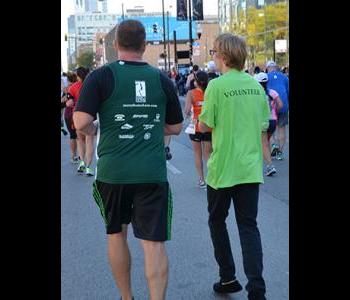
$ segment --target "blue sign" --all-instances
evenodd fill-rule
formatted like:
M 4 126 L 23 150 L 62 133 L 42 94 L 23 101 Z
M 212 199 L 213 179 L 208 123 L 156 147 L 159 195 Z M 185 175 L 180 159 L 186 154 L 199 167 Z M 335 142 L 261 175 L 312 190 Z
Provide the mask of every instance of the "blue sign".
M 163 20 L 162 16 L 150 17 L 135 16 L 127 18 L 124 19 L 132 19 L 140 21 L 144 25 L 146 32 L 146 41 L 163 41 Z M 176 40 L 189 40 L 189 21 L 179 21 L 174 17 L 169 17 L 169 39 L 173 41 L 173 31 L 176 30 Z M 195 21 L 192 21 L 192 36 L 194 40 L 197 36 L 196 29 L 197 25 Z M 168 34 L 167 29 L 166 27 L 165 35 L 166 41 Z M 167 18 L 165 15 L 165 26 L 167 26 Z M 123 20 L 120 18 L 118 18 L 118 24 Z

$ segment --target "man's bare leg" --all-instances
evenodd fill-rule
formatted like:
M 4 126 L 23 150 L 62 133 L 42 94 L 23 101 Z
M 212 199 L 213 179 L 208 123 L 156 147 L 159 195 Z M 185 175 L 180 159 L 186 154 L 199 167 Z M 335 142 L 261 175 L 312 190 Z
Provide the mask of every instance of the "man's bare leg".
M 144 250 L 145 264 L 145 273 L 148 283 L 150 295 L 150 300 L 164 300 L 165 298 L 168 278 L 168 260 L 165 248 L 164 242 L 156 242 L 152 241 L 140 240 Z
M 132 300 L 131 282 L 130 275 L 131 263 L 131 259 L 129 250 L 127 242 L 127 225 L 122 225 L 122 232 L 115 234 L 108 234 L 108 254 L 111 267 L 114 278 L 123 300 Z

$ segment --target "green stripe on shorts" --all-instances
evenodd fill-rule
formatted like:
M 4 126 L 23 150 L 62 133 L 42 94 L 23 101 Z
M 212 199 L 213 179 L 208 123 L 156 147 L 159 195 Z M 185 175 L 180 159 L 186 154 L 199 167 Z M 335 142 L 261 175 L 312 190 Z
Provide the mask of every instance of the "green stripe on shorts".
M 95 201 L 99 208 L 103 219 L 106 225 L 108 224 L 107 219 L 105 215 L 105 209 L 104 207 L 102 198 L 98 190 L 97 185 L 95 180 L 93 183 L 93 196 Z
M 171 234 L 172 216 L 173 204 L 172 197 L 172 193 L 169 184 L 168 193 L 168 204 L 167 221 L 167 240 L 170 240 L 171 238 Z

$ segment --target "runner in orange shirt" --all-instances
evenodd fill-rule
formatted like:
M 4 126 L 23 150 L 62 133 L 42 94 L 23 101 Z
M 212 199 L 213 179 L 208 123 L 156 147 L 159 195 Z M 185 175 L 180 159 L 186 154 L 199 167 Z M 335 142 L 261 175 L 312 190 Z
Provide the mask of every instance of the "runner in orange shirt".
M 192 90 L 188 91 L 186 98 L 186 103 L 184 113 L 187 117 L 191 115 L 191 111 L 193 112 L 192 121 L 195 125 L 195 134 L 189 134 L 193 147 L 195 159 L 195 166 L 199 177 L 198 184 L 199 188 L 205 188 L 206 184 L 204 180 L 203 163 L 203 157 L 205 161 L 207 161 L 212 151 L 211 138 L 211 132 L 200 132 L 198 124 L 198 116 L 200 115 L 204 98 L 204 93 L 206 88 L 208 84 L 208 74 L 203 71 L 198 71 L 194 76 L 195 81 L 194 82 L 196 88 Z

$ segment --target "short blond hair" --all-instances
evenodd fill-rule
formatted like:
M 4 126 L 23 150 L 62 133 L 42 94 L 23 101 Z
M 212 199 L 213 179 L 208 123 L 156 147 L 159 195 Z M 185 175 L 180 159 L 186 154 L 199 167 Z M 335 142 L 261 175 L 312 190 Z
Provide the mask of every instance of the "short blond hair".
M 247 56 L 247 50 L 245 41 L 241 37 L 234 35 L 230 33 L 225 33 L 220 35 L 215 39 L 214 46 L 219 55 L 223 57 L 224 62 L 227 67 L 238 69 L 239 71 L 243 70 L 244 66 Z

